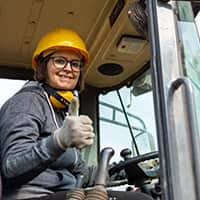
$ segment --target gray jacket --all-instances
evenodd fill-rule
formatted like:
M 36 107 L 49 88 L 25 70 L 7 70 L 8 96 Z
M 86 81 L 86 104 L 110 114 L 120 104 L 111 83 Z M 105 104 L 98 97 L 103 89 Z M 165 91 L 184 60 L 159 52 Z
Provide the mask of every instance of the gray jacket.
M 80 174 L 84 174 L 84 183 L 87 184 L 93 170 L 90 171 L 89 169 L 81 159 L 80 154 L 75 148 L 70 148 L 65 151 L 59 148 L 58 144 L 54 140 L 52 135 L 55 130 L 62 125 L 65 114 L 63 111 L 53 109 L 46 92 L 38 82 L 32 81 L 26 84 L 23 88 L 3 105 L 0 111 L 0 137 L 1 159 L 1 173 L 2 175 L 4 188 L 3 189 L 5 197 L 14 197 L 15 199 L 20 198 L 35 197 L 52 193 L 57 191 L 73 189 L 76 183 L 76 179 Z

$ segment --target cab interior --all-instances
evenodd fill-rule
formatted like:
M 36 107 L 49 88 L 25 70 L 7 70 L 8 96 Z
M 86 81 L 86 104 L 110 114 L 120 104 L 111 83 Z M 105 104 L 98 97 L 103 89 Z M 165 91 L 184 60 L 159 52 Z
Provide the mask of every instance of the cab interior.
M 55 28 L 62 27 L 73 29 L 79 34 L 85 42 L 89 53 L 89 63 L 84 68 L 84 76 L 86 85 L 85 90 L 81 96 L 81 113 L 86 113 L 93 119 L 96 131 L 99 129 L 98 94 L 105 94 L 109 91 L 121 88 L 123 86 L 130 86 L 134 80 L 150 68 L 150 46 L 148 36 L 147 17 L 146 4 L 145 0 L 87 0 L 83 1 L 79 0 L 68 1 L 62 0 L 57 1 L 53 0 L 20 0 L 20 4 L 18 0 L 8 0 L 6 1 L 0 1 L 0 22 L 1 26 L 0 37 L 0 78 L 27 80 L 33 79 L 33 71 L 31 65 L 31 58 L 38 40 L 46 33 Z M 96 144 L 90 149 L 86 149 L 83 154 L 89 163 L 97 163 L 99 152 L 99 141 L 95 140 Z M 145 174 L 139 170 L 138 172 L 143 179 L 138 180 L 138 184 L 154 176 L 153 174 Z M 134 166 L 136 171 L 139 169 L 133 165 L 128 166 L 127 170 L 129 173 L 129 183 L 136 178 L 130 171 Z M 153 159 L 158 157 L 158 151 L 150 152 L 147 157 Z M 118 168 L 113 168 L 110 174 L 118 173 L 120 169 L 124 167 L 122 163 Z M 196 14 L 199 9 L 198 1 L 194 1 L 193 5 Z M 146 159 L 145 155 L 134 162 L 137 163 Z M 96 160 L 92 159 L 95 155 Z
M 0 78 L 18 79 L 25 80 L 29 80 L 33 79 L 33 71 L 31 65 L 31 58 L 37 43 L 44 34 L 56 28 L 63 27 L 72 29 L 78 33 L 85 42 L 89 53 L 89 63 L 84 67 L 83 72 L 85 80 L 85 90 L 81 95 L 81 112 L 90 115 L 94 121 L 96 129 L 98 129 L 97 96 L 99 93 L 116 89 L 126 85 L 131 84 L 131 80 L 140 73 L 149 68 L 150 54 L 150 50 L 147 33 L 147 24 L 145 12 L 146 5 L 144 0 L 103 0 L 99 1 L 89 0 L 84 1 L 78 0 L 66 2 L 65 0 L 53 1 L 55 0 L 23 0 L 19 2 L 15 0 L 0 1 L 0 21 L 3 28 L 0 33 Z M 94 151 L 98 153 L 98 140 Z

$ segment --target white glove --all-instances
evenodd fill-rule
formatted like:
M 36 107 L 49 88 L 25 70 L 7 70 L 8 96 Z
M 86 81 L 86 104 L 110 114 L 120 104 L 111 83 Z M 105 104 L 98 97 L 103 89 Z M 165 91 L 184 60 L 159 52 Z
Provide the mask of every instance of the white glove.
M 81 116 L 67 116 L 64 121 L 62 127 L 57 129 L 54 133 L 54 137 L 56 140 L 59 146 L 63 149 L 65 149 L 69 147 L 73 147 L 82 148 L 86 146 L 87 145 L 91 145 L 93 142 L 95 134 L 94 134 L 92 125 L 92 121 L 88 116 L 84 115 L 79 115 Z

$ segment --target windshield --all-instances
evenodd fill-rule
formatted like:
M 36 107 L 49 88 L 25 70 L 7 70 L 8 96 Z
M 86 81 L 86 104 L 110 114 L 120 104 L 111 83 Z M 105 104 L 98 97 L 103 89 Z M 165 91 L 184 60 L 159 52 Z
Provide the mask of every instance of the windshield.
M 129 87 L 125 86 L 118 90 L 110 92 L 104 95 L 103 94 L 99 96 L 100 104 L 99 110 L 100 112 L 100 149 L 107 147 L 111 147 L 115 150 L 115 154 L 113 157 L 114 161 L 118 161 L 122 159 L 120 156 L 120 152 L 124 149 L 130 149 L 132 153 L 132 156 L 135 156 L 158 150 L 157 149 L 156 131 L 154 111 L 152 90 L 151 89 L 151 80 L 150 71 L 148 70 L 142 74 L 135 79 Z

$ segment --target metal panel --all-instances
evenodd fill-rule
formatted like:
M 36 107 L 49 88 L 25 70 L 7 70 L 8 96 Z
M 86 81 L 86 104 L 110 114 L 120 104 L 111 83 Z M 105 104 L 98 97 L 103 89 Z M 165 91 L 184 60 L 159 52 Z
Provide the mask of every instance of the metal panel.
M 163 190 L 163 196 L 165 200 L 198 200 L 198 192 L 194 190 L 196 182 L 193 162 L 193 156 L 190 125 L 185 102 L 185 95 L 182 87 L 177 89 L 172 99 L 169 93 L 169 87 L 173 81 L 183 76 L 181 61 L 181 54 L 177 29 L 176 17 L 176 2 L 172 1 L 169 3 L 163 3 L 160 1 L 154 0 L 150 0 L 148 5 L 150 20 L 150 35 L 152 43 L 151 47 L 152 53 L 153 80 L 154 88 L 154 95 L 157 124 L 157 128 L 159 145 L 161 169 L 161 179 Z

